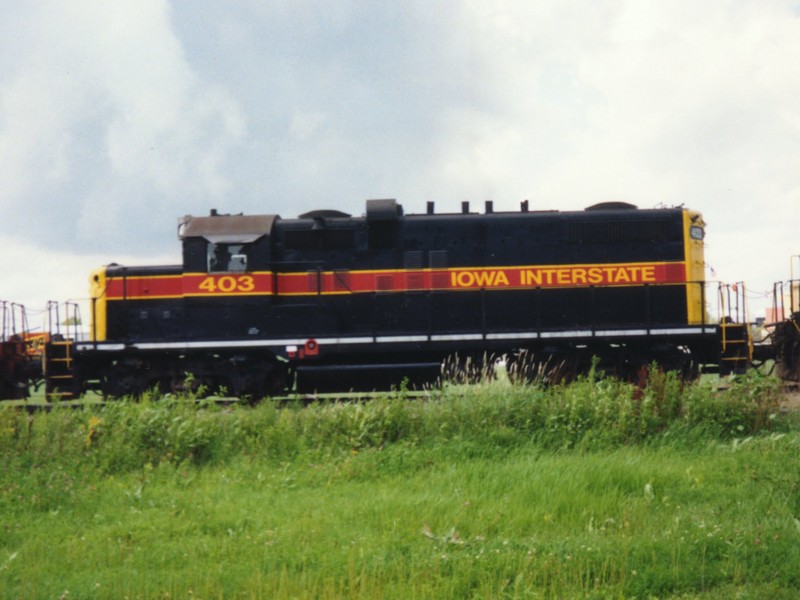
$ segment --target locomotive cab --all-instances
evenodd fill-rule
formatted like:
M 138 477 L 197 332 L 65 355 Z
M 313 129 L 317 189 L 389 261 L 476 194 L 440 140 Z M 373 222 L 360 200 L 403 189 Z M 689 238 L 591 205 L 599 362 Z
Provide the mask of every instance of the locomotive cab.
M 273 298 L 275 285 L 273 269 L 272 236 L 274 226 L 280 217 L 276 215 L 220 215 L 213 209 L 208 217 L 186 217 L 179 222 L 178 234 L 183 244 L 183 258 L 182 293 L 187 325 L 183 332 L 186 337 L 225 339 L 235 336 L 258 337 L 268 328 L 264 315 Z
M 271 251 L 270 236 L 274 223 L 280 218 L 276 215 L 220 215 L 213 209 L 209 217 L 184 217 L 179 223 L 178 232 L 179 238 L 183 243 L 183 265 L 185 273 L 199 272 L 216 273 L 258 271 L 270 270 Z

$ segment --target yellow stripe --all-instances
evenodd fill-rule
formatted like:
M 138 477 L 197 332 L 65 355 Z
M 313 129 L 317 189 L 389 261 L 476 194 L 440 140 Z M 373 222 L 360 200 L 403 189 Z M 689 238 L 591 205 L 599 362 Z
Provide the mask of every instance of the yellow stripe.
M 699 212 L 683 209 L 684 240 L 687 290 L 687 318 L 688 324 L 700 324 L 706 322 L 703 298 L 703 289 L 705 280 L 704 241 L 693 239 L 690 234 L 691 225 L 701 226 L 704 230 L 705 225 Z
M 107 283 L 106 272 L 106 267 L 94 271 L 91 275 L 90 280 L 90 295 L 91 301 L 92 319 L 90 336 L 92 341 L 96 342 L 105 341 L 107 334 L 107 300 L 105 292 Z
M 504 265 L 484 266 L 479 267 L 473 266 L 465 266 L 436 268 L 367 270 L 359 270 L 341 269 L 321 271 L 310 269 L 306 271 L 282 272 L 277 271 L 273 274 L 279 277 L 305 277 L 311 274 L 332 275 L 346 272 L 353 275 L 386 274 L 402 274 L 410 272 L 447 273 L 466 271 L 479 272 L 507 270 L 511 271 L 527 269 L 565 269 L 598 267 L 602 268 L 607 267 L 622 268 L 648 266 L 665 266 L 679 263 L 682 261 L 643 261 L 641 262 L 553 264 L 517 265 L 508 266 Z

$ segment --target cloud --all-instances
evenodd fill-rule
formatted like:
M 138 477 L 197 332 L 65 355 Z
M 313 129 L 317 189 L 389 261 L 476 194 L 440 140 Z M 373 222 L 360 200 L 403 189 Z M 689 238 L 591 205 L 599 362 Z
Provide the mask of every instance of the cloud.
M 43 248 L 37 244 L 35 239 L 27 241 L 0 233 L 0 245 L 3 249 L 3 288 L 0 292 L 0 300 L 12 301 L 25 305 L 32 315 L 40 315 L 45 308 L 47 301 L 70 301 L 78 303 L 85 322 L 89 321 L 89 281 L 92 271 L 111 262 L 122 264 L 139 264 L 142 256 L 120 253 L 110 256 L 99 253 L 89 253 L 79 254 Z M 180 250 L 176 247 L 175 252 L 150 257 L 154 264 L 177 264 L 181 263 Z M 41 321 L 30 321 L 33 327 L 43 326 Z
M 463 19 L 474 24 L 473 43 L 485 60 L 478 83 L 484 89 L 482 103 L 456 108 L 443 120 L 447 125 L 438 141 L 439 159 L 431 171 L 440 172 L 442 165 L 461 164 L 460 173 L 517 188 L 527 187 L 561 206 L 583 207 L 583 198 L 624 194 L 660 202 L 701 201 L 711 185 L 726 189 L 776 179 L 768 172 L 784 166 L 786 153 L 795 154 L 798 114 L 793 99 L 797 97 L 800 75 L 788 64 L 800 49 L 800 23 L 785 3 L 654 3 L 628 2 L 596 2 L 586 11 L 580 9 L 584 2 L 535 4 L 515 2 L 470 5 L 472 13 Z
M 133 239 L 131 224 L 138 224 L 136 235 L 162 229 L 155 221 L 165 216 L 160 208 L 166 198 L 219 198 L 232 189 L 224 170 L 227 153 L 246 136 L 246 120 L 235 100 L 223 87 L 204 81 L 190 66 L 171 27 L 169 4 L 158 0 L 113 2 L 41 3 L 13 15 L 13 26 L 29 34 L 12 40 L 16 61 L 4 61 L 0 84 L 0 178 L 5 184 L 0 203 L 4 211 L 17 217 L 0 226 L 5 234 L 19 232 L 19 228 L 47 230 L 54 245 L 77 242 L 106 248 L 123 238 Z M 170 209 L 170 226 L 175 217 Z

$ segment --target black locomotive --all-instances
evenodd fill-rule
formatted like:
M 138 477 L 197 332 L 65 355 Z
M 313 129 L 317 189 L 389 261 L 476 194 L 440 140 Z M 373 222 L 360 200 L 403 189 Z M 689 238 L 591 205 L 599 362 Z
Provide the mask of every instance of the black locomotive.
M 436 213 L 431 202 L 425 214 L 406 214 L 396 200 L 369 200 L 364 216 L 355 217 L 333 210 L 314 211 L 289 220 L 275 215 L 212 215 L 180 219 L 178 233 L 183 245 L 183 264 L 167 266 L 106 266 L 91 275 L 92 321 L 89 341 L 65 340 L 51 350 L 49 392 L 74 395 L 95 387 L 110 396 L 137 394 L 152 388 L 175 391 L 198 385 L 232 395 L 255 398 L 289 391 L 369 390 L 437 381 L 445 362 L 456 367 L 505 355 L 513 372 L 519 373 L 522 355 L 534 364 L 558 367 L 558 376 L 569 376 L 597 359 L 601 368 L 626 377 L 653 361 L 691 376 L 699 365 L 716 365 L 724 372 L 744 367 L 750 358 L 746 326 L 733 323 L 716 324 L 708 322 L 703 250 L 704 224 L 700 214 L 684 208 L 640 209 L 625 203 L 602 203 L 580 211 L 532 211 L 525 201 L 516 212 L 496 212 L 488 201 L 482 214 L 471 212 L 467 202 L 456 214 Z

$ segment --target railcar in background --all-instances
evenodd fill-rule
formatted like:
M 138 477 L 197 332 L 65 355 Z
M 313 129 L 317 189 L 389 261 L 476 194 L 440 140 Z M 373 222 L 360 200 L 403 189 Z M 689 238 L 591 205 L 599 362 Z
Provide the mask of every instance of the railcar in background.
M 95 387 L 108 396 L 137 395 L 149 389 L 176 391 L 200 385 L 211 391 L 253 398 L 295 390 L 299 392 L 385 389 L 392 386 L 436 383 L 448 358 L 455 366 L 506 356 L 513 373 L 522 373 L 522 363 L 557 368 L 558 377 L 575 375 L 597 359 L 599 368 L 627 378 L 652 361 L 691 377 L 701 365 L 710 365 L 725 373 L 746 368 L 751 355 L 746 325 L 727 319 L 713 324 L 706 314 L 707 288 L 704 276 L 704 223 L 700 213 L 684 208 L 639 209 L 626 203 L 602 203 L 580 211 L 537 211 L 522 202 L 518 212 L 496 212 L 488 201 L 483 213 L 472 212 L 466 202 L 458 213 L 437 213 L 429 202 L 425 214 L 407 214 L 395 200 L 370 200 L 362 217 L 324 209 L 286 220 L 277 215 L 231 215 L 187 216 L 179 221 L 178 235 L 183 247 L 183 263 L 169 266 L 104 266 L 91 276 L 91 325 L 88 341 L 67 340 L 54 353 L 69 367 L 51 387 L 73 397 Z
M 34 343 L 42 337 L 32 333 L 29 326 L 26 309 L 22 304 L 0 300 L 0 400 L 27 398 L 32 385 L 41 378 L 41 345 Z

